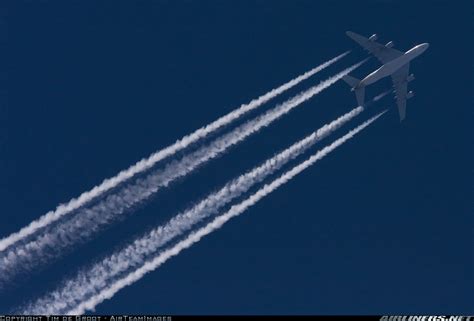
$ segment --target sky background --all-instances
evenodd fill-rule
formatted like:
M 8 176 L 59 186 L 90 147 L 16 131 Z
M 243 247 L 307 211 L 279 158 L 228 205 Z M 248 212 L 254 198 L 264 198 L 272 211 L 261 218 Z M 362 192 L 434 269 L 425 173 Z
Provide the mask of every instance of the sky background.
M 430 48 L 410 65 L 416 79 L 409 86 L 416 96 L 407 102 L 407 120 L 400 125 L 394 102 L 389 96 L 331 138 L 337 137 L 385 107 L 393 107 L 374 125 L 241 215 L 97 308 L 96 313 L 229 314 L 381 314 L 385 313 L 474 314 L 472 299 L 474 255 L 472 161 L 472 74 L 472 5 L 467 1 L 179 1 L 9 1 L 0 12 L 4 64 L 1 68 L 0 135 L 0 236 L 4 237 L 153 152 L 273 88 L 347 50 L 354 49 L 349 56 L 265 106 L 264 110 L 368 56 L 344 34 L 347 29 L 368 36 L 377 32 L 381 44 L 393 40 L 397 49 L 404 51 L 419 43 L 430 42 Z M 128 218 L 47 268 L 22 277 L 0 293 L 0 313 L 4 313 L 52 288 L 68 275 L 184 209 L 212 191 L 355 106 L 355 99 L 342 80 L 251 138 L 164 191 Z M 374 58 L 352 74 L 361 78 L 380 65 Z M 389 78 L 368 89 L 369 98 L 390 87 Z

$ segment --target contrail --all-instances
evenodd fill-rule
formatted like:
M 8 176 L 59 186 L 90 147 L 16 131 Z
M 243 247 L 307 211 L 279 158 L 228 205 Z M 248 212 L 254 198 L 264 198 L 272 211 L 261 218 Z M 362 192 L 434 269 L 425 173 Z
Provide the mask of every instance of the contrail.
M 148 256 L 153 254 L 171 240 L 189 230 L 196 224 L 205 218 L 217 213 L 223 207 L 278 170 L 283 166 L 322 139 L 326 137 L 362 112 L 364 108 L 359 106 L 319 129 L 263 163 L 228 183 L 224 187 L 208 196 L 191 208 L 177 215 L 165 224 L 152 230 L 148 235 L 137 240 L 122 250 L 110 256 L 94 266 L 89 270 L 79 272 L 78 276 L 71 280 L 66 282 L 61 291 L 53 294 L 54 297 L 61 297 L 61 303 L 55 303 L 55 307 L 58 311 L 66 305 L 72 306 L 84 298 L 97 293 L 126 271 L 138 265 L 142 265 Z M 54 303 L 41 301 L 35 306 L 50 306 Z
M 393 92 L 393 89 L 390 89 L 386 91 L 381 93 L 380 94 L 375 96 L 372 100 L 372 102 L 376 102 L 380 100 L 387 95 L 388 95 L 388 94 Z
M 127 169 L 120 172 L 115 176 L 104 180 L 101 184 L 82 194 L 77 198 L 71 199 L 68 203 L 59 205 L 54 211 L 50 211 L 20 230 L 0 240 L 0 251 L 3 251 L 10 246 L 46 226 L 56 221 L 65 215 L 83 206 L 95 198 L 107 191 L 115 187 L 137 174 L 152 167 L 158 162 L 184 149 L 190 145 L 204 138 L 216 130 L 225 126 L 236 120 L 243 115 L 259 107 L 270 100 L 331 65 L 347 55 L 351 51 L 348 51 L 318 66 L 290 81 L 253 100 L 247 104 L 242 105 L 233 111 L 219 118 L 213 122 L 196 130 L 192 133 L 183 137 L 168 147 L 164 148 L 145 159 L 143 159 Z
M 57 226 L 53 226 L 45 229 L 42 234 L 25 244 L 20 244 L 8 250 L 4 255 L 0 255 L 0 281 L 5 282 L 19 273 L 31 270 L 41 264 L 48 263 L 54 258 L 58 256 L 66 249 L 86 240 L 112 221 L 117 219 L 133 206 L 149 198 L 159 189 L 166 186 L 178 178 L 186 175 L 204 163 L 218 156 L 230 147 L 240 142 L 252 134 L 267 126 L 289 112 L 294 108 L 316 95 L 333 84 L 341 78 L 361 65 L 366 59 L 346 69 L 299 94 L 254 119 L 250 120 L 205 146 L 177 161 L 173 161 L 162 170 L 157 170 L 143 179 L 138 179 L 134 185 L 127 185 L 117 192 L 108 196 L 92 207 L 82 209 L 68 221 L 62 222 Z
M 42 299 L 40 299 L 23 310 L 23 314 L 57 314 L 61 313 L 72 314 L 82 314 L 89 310 L 94 310 L 96 306 L 105 300 L 110 298 L 123 288 L 137 281 L 147 273 L 153 271 L 169 259 L 200 240 L 204 236 L 219 228 L 231 218 L 240 214 L 266 196 L 316 162 L 321 159 L 348 140 L 354 136 L 382 115 L 384 111 L 360 125 L 332 143 L 322 149 L 305 161 L 296 166 L 282 175 L 271 183 L 266 185 L 241 203 L 233 206 L 224 214 L 216 218 L 204 227 L 192 232 L 188 237 L 162 252 L 149 261 L 144 262 L 139 253 L 136 264 L 141 266 L 132 272 L 108 285 L 102 289 L 94 288 L 96 279 L 93 278 L 93 274 L 98 269 L 92 269 L 90 273 L 84 273 L 77 278 L 77 283 L 68 285 L 77 285 L 80 287 L 72 288 L 67 286 L 62 290 L 54 292 Z M 84 290 L 79 286 L 89 284 L 97 294 L 90 293 Z M 146 244 L 152 241 L 148 236 L 143 239 L 136 240 L 134 244 Z M 74 296 L 71 290 L 80 295 L 80 301 L 74 300 Z

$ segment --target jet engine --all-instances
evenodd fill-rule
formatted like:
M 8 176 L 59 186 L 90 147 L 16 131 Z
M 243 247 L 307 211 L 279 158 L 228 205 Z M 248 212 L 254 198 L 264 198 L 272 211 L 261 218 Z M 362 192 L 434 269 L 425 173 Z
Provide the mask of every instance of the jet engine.
M 390 41 L 384 46 L 388 48 L 392 48 L 394 46 L 394 42 L 392 41 Z
M 409 99 L 413 97 L 414 96 L 414 92 L 413 91 L 409 91 L 407 94 L 406 99 Z
M 370 36 L 369 39 L 371 41 L 376 41 L 378 38 L 377 34 L 374 34 Z
M 406 82 L 410 82 L 414 80 L 415 78 L 414 74 L 411 74 L 407 77 Z

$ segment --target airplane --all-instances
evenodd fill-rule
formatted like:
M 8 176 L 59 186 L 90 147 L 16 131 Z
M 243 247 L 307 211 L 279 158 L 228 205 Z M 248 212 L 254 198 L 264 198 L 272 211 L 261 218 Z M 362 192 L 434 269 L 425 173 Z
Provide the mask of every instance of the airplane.
M 400 122 L 404 120 L 406 115 L 406 100 L 414 96 L 413 90 L 407 93 L 407 83 L 415 79 L 414 74 L 409 74 L 409 65 L 412 60 L 423 53 L 429 46 L 428 42 L 417 45 L 406 52 L 402 52 L 396 49 L 392 48 L 394 45 L 393 40 L 384 45 L 377 42 L 378 36 L 374 34 L 368 38 L 362 36 L 348 30 L 346 34 L 370 53 L 374 55 L 383 65 L 379 68 L 361 80 L 348 75 L 342 78 L 351 87 L 351 91 L 355 91 L 357 101 L 360 106 L 364 106 L 365 88 L 366 86 L 374 83 L 379 80 L 388 76 L 391 76 L 393 84 L 395 96 L 399 112 Z

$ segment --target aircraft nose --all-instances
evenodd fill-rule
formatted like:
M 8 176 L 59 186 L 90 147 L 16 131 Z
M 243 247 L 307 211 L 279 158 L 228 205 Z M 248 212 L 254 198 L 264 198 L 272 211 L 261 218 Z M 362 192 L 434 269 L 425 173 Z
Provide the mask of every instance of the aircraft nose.
M 428 50 L 429 44 L 430 43 L 424 43 L 417 46 L 417 48 L 419 50 L 417 50 L 420 54 L 426 50 L 427 48 Z
M 429 43 L 424 43 L 420 45 L 420 48 L 423 53 L 427 48 L 428 50 L 429 44 Z

